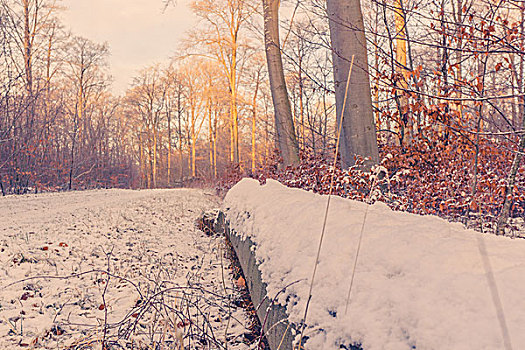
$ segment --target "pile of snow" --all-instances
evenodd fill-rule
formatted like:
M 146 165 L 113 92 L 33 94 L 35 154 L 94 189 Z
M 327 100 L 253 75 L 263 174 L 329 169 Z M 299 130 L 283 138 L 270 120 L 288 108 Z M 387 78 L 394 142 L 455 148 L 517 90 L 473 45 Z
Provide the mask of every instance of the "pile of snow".
M 391 211 L 383 202 L 374 205 L 333 197 L 331 203 L 323 246 L 313 289 L 313 294 L 306 323 L 307 349 L 338 349 L 340 344 L 361 344 L 364 350 L 441 349 L 462 349 L 491 350 L 504 348 L 502 332 L 498 318 L 480 248 L 485 244 L 496 283 L 513 349 L 525 349 L 525 241 L 493 236 L 486 236 L 439 218 Z M 290 189 L 272 180 L 261 186 L 256 180 L 245 179 L 230 190 L 225 198 L 224 209 L 233 229 L 252 240 L 264 282 L 268 283 L 268 295 L 273 298 L 284 287 L 297 281 L 278 297 L 278 302 L 286 307 L 291 322 L 299 324 L 303 317 L 328 197 L 296 189 Z M 347 298 L 359 237 L 363 229 L 363 238 L 349 305 L 346 313 Z
M 191 340 L 191 348 L 201 348 L 204 336 L 213 337 L 220 343 L 229 343 L 228 349 L 246 350 L 250 346 L 243 344 L 243 336 L 249 323 L 243 309 L 232 304 L 233 283 L 221 255 L 224 251 L 222 239 L 209 237 L 195 227 L 195 220 L 202 212 L 219 205 L 216 197 L 199 190 L 151 190 L 145 191 L 106 190 L 4 197 L 0 199 L 0 349 L 17 349 L 24 347 L 63 349 L 102 339 L 105 322 L 110 326 L 106 339 L 123 338 L 123 330 L 134 327 L 131 335 L 120 344 L 126 349 L 132 341 L 136 348 L 148 348 L 163 339 L 175 342 L 174 333 L 183 333 L 186 346 Z M 150 305 L 161 298 L 170 309 L 156 311 Z M 112 276 L 108 283 L 108 275 L 103 272 L 109 270 Z M 197 327 L 204 331 L 199 334 Z M 92 343 L 93 348 L 101 347 Z

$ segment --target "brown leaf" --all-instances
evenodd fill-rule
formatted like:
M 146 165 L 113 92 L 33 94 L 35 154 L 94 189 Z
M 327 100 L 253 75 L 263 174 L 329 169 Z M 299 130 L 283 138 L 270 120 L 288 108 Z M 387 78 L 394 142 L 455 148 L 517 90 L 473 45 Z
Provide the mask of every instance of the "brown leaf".
M 246 287 L 246 283 L 243 277 L 241 276 L 236 282 L 236 286 L 239 288 L 244 288 Z

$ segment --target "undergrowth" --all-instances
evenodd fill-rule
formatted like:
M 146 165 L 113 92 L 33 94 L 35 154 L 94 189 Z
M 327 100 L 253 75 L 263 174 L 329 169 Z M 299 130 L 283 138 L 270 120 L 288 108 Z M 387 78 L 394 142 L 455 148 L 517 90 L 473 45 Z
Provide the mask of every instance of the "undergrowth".
M 363 171 L 361 166 L 363 159 L 356 159 L 356 164 L 348 169 L 342 169 L 339 162 L 335 169 L 332 169 L 333 159 L 308 152 L 302 152 L 299 166 L 278 169 L 279 158 L 277 154 L 265 165 L 252 174 L 246 174 L 238 167 L 230 168 L 225 177 L 219 181 L 217 188 L 218 194 L 223 195 L 234 185 L 246 176 L 258 179 L 262 184 L 268 179 L 274 179 L 289 187 L 299 188 L 321 194 L 328 194 L 330 190 L 330 178 L 334 172 L 334 185 L 332 194 L 346 198 L 371 203 L 381 200 L 394 210 L 424 215 L 436 215 L 451 221 L 460 222 L 471 228 L 484 232 L 494 233 L 497 219 L 503 203 L 508 174 L 514 155 L 510 145 L 505 146 L 501 141 L 481 140 L 477 151 L 476 146 L 467 139 L 459 138 L 445 143 L 434 143 L 428 140 L 421 140 L 413 143 L 410 147 L 384 146 L 380 147 L 380 162 L 370 171 Z M 520 237 L 525 234 L 523 225 L 525 212 L 525 169 L 522 165 L 518 172 L 512 202 L 511 218 L 507 227 L 507 234 Z M 476 150 L 478 153 L 477 162 L 477 172 L 475 176 Z

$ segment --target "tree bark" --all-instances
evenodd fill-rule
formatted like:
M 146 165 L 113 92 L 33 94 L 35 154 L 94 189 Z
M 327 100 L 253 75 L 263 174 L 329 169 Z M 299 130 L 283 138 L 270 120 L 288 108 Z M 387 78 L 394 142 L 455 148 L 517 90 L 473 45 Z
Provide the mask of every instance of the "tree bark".
M 506 226 L 511 213 L 511 210 L 513 202 L 513 195 L 514 189 L 516 185 L 516 180 L 523 156 L 523 152 L 525 151 L 525 135 L 521 134 L 519 138 L 519 142 L 518 149 L 515 155 L 509 174 L 507 178 L 507 182 L 505 192 L 505 196 L 500 215 L 498 219 L 497 224 L 496 234 L 501 235 L 505 235 L 505 226 Z M 522 122 L 521 131 L 525 130 L 525 116 L 522 116 Z
M 395 39 L 396 43 L 396 61 L 397 84 L 398 88 L 395 93 L 398 103 L 400 124 L 402 125 L 403 135 L 402 143 L 406 145 L 411 144 L 413 137 L 413 127 L 412 118 L 409 114 L 408 105 L 408 99 L 404 91 L 408 88 L 409 71 L 407 69 L 407 60 L 406 23 L 402 0 L 395 0 L 395 21 L 396 35 Z
M 217 140 L 218 136 L 217 127 L 219 117 L 216 113 L 214 120 L 213 133 L 213 172 L 214 178 L 217 178 Z
M 212 103 L 211 98 L 208 98 L 208 117 L 209 127 L 208 125 L 209 133 L 209 159 L 210 163 L 209 168 L 210 174 L 210 178 L 214 178 L 214 154 L 213 150 L 214 142 L 213 138 L 214 138 L 213 126 L 212 113 Z
M 32 100 L 33 90 L 33 86 L 32 63 L 32 39 L 31 41 L 32 34 L 30 26 L 30 7 L 29 0 L 23 0 L 24 20 L 24 58 L 26 81 L 26 89 L 28 94 L 28 98 Z M 30 100 L 30 104 L 34 101 Z
M 299 118 L 300 128 L 297 129 L 301 131 L 299 137 L 301 148 L 304 150 L 306 149 L 305 137 L 304 120 L 304 91 L 302 71 L 303 69 L 303 58 L 304 52 L 303 47 L 304 45 L 302 37 L 298 43 L 299 47 L 298 48 L 298 73 L 299 95 Z
M 340 143 L 342 166 L 346 168 L 355 164 L 356 155 L 367 158 L 364 165 L 367 169 L 378 162 L 378 150 L 372 105 L 367 56 L 366 42 L 360 0 L 327 0 L 327 6 L 332 46 L 336 99 L 336 108 L 338 124 L 341 117 L 343 117 Z M 351 58 L 354 55 L 354 66 L 347 96 L 347 102 L 343 112 L 343 107 L 346 91 L 346 82 L 348 77 Z
M 172 142 L 171 121 L 171 107 L 172 107 L 170 98 L 168 98 L 168 102 L 166 104 L 167 111 L 166 111 L 168 134 L 168 144 L 167 165 L 167 186 L 170 187 L 171 183 L 171 164 Z
M 153 125 L 154 131 L 153 129 L 153 134 L 154 138 L 153 139 L 153 163 L 152 172 L 153 188 L 157 188 L 157 146 L 158 142 L 157 129 L 156 125 Z
M 196 119 L 194 107 L 192 105 L 191 110 L 191 119 L 192 117 L 191 129 L 190 134 L 191 132 L 191 173 L 193 178 L 197 177 L 196 176 L 196 146 L 197 136 L 195 128 L 195 121 Z
M 184 176 L 183 152 L 183 141 L 182 120 L 183 116 L 182 103 L 181 98 L 182 100 L 182 85 L 178 82 L 177 99 L 177 110 L 178 126 L 179 148 L 179 160 L 180 168 L 179 179 L 182 187 Z
M 280 0 L 263 0 L 264 16 L 265 48 L 270 81 L 270 85 L 275 114 L 275 123 L 277 138 L 277 145 L 283 159 L 283 166 L 295 165 L 299 163 L 299 150 L 296 136 L 294 126 L 290 103 L 284 75 L 282 59 L 279 40 L 279 22 L 278 13 Z
M 256 169 L 256 130 L 257 108 L 257 99 L 260 81 L 260 71 L 257 72 L 255 90 L 252 101 L 252 130 L 251 141 L 252 145 L 251 156 L 251 169 L 253 175 Z
M 233 163 L 236 165 L 240 163 L 239 144 L 239 133 L 237 101 L 237 85 L 236 68 L 237 64 L 236 62 L 237 58 L 236 53 L 236 46 L 232 54 L 232 64 L 230 69 L 231 79 L 231 104 L 232 108 L 231 112 L 232 124 L 232 136 L 233 144 L 232 142 L 233 152 Z

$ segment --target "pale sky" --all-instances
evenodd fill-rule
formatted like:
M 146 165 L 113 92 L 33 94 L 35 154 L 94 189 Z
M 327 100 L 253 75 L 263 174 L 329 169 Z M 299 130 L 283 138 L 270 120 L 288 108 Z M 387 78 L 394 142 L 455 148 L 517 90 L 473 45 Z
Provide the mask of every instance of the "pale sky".
M 108 42 L 110 46 L 110 57 L 111 73 L 114 79 L 113 90 L 116 94 L 123 94 L 136 74 L 138 70 L 148 65 L 165 61 L 174 54 L 185 32 L 192 27 L 197 20 L 188 7 L 189 0 L 175 0 L 176 5 L 170 7 L 163 13 L 163 0 L 63 0 L 62 4 L 67 7 L 63 14 L 63 20 L 66 27 L 71 29 L 75 35 L 83 36 L 100 43 Z

